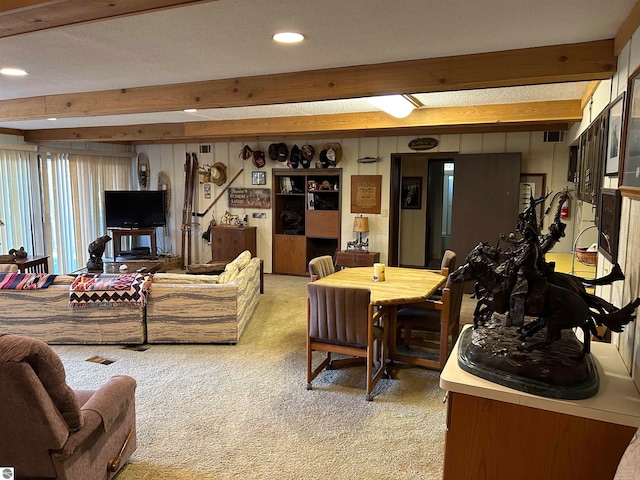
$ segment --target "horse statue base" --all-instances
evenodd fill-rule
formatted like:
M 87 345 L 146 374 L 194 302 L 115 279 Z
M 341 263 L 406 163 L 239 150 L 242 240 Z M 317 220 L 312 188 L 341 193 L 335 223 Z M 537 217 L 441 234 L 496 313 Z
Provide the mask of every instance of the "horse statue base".
M 466 328 L 461 335 L 459 342 L 458 363 L 462 369 L 480 378 L 517 390 L 536 395 L 551 398 L 574 400 L 589 398 L 598 393 L 599 381 L 597 369 L 590 353 L 582 355 L 583 346 L 571 330 L 562 330 L 560 339 L 543 348 L 531 349 L 521 339 L 517 327 L 504 326 L 504 321 L 493 318 L 484 324 L 475 328 Z M 542 340 L 542 333 L 537 334 Z

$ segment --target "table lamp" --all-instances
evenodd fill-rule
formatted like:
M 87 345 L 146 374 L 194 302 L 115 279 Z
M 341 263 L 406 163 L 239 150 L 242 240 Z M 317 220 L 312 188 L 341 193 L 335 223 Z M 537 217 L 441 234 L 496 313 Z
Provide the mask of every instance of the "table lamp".
M 354 245 L 355 250 L 364 252 L 368 251 L 368 239 L 364 244 L 362 241 L 362 233 L 369 233 L 369 228 L 368 217 L 364 217 L 360 216 L 354 218 L 354 224 L 353 231 L 358 234 L 358 238 Z

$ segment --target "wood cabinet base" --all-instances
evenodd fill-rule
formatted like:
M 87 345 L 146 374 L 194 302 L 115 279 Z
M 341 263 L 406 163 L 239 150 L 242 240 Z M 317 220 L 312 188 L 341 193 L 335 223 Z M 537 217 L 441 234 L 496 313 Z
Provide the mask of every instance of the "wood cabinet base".
M 613 479 L 618 464 L 636 428 L 513 404 L 449 391 L 448 403 L 444 474 L 444 480 L 481 479 L 500 480 L 552 480 Z

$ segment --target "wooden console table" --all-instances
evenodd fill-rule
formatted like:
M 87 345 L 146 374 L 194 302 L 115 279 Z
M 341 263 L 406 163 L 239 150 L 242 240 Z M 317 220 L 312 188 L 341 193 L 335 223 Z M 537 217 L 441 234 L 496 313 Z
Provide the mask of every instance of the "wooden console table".
M 458 342 L 441 374 L 440 387 L 448 391 L 445 446 L 444 479 L 538 480 L 543 479 L 579 480 L 589 478 L 604 480 L 613 478 L 623 453 L 640 424 L 640 396 L 615 346 L 607 343 L 591 342 L 591 348 L 600 379 L 599 392 L 593 397 L 582 400 L 562 400 L 542 397 L 511 389 L 477 377 L 461 369 L 458 364 Z
M 372 266 L 380 261 L 380 252 L 367 252 L 345 251 L 336 252 L 335 263 L 336 268 L 339 269 L 346 267 L 361 267 Z
M 121 245 L 121 238 L 129 236 L 150 236 L 150 251 L 151 259 L 155 259 L 157 250 L 156 245 L 156 237 L 154 228 L 149 228 L 147 229 L 112 229 L 111 232 L 113 240 L 114 260 L 116 260 L 122 254 Z
M 28 256 L 27 258 L 14 260 L 5 262 L 0 262 L 4 264 L 13 264 L 17 265 L 20 272 L 23 273 L 49 273 L 48 260 L 49 256 Z

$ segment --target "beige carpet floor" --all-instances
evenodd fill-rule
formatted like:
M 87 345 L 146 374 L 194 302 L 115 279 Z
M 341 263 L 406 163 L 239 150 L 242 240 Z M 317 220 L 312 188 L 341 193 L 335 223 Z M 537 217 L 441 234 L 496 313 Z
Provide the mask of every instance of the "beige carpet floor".
M 374 402 L 365 401 L 364 366 L 323 372 L 314 383 L 315 389 L 307 392 L 305 373 L 306 294 L 307 277 L 265 275 L 265 292 L 238 345 L 147 345 L 148 349 L 140 351 L 113 346 L 54 346 L 65 365 L 69 384 L 74 388 L 97 388 L 113 375 L 124 374 L 134 377 L 138 384 L 136 396 L 138 449 L 118 476 L 117 480 L 164 479 L 202 480 L 207 479 L 440 479 L 442 475 L 446 406 L 443 402 L 445 392 L 439 389 L 439 372 L 404 366 L 395 369 L 391 379 L 382 379 L 376 388 Z M 95 355 L 113 362 L 107 365 L 86 361 Z

